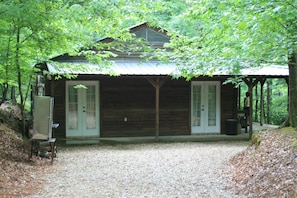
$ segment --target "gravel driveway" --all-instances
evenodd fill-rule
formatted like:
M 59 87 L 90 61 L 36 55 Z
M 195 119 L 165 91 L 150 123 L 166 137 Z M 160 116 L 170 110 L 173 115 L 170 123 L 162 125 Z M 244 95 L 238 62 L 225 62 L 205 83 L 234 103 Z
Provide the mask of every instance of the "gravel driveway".
M 162 197 L 166 198 L 171 197 L 187 198 L 192 197 L 238 197 L 231 191 L 226 189 L 227 182 L 222 173 L 228 167 L 226 163 L 229 158 L 247 147 L 247 142 L 232 142 L 198 143 L 193 142 L 191 143 L 157 143 L 135 144 L 101 145 L 61 148 L 53 166 L 49 167 L 47 173 L 40 180 L 40 182 L 46 182 L 44 188 L 31 197 L 117 197 L 138 197 Z

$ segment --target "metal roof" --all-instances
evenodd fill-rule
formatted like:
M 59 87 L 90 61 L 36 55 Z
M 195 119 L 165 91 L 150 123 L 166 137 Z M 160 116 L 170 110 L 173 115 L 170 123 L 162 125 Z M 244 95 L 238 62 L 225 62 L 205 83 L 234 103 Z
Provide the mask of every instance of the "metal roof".
M 144 62 L 123 60 L 121 61 L 117 61 L 111 62 L 111 65 L 106 65 L 102 67 L 100 65 L 87 62 L 61 62 L 59 63 L 55 62 L 47 63 L 47 67 L 49 72 L 54 73 L 63 74 L 61 73 L 78 74 L 87 74 L 118 75 L 171 75 L 176 71 L 176 65 L 171 63 L 167 64 L 161 63 L 157 61 Z
M 161 63 L 157 61 L 141 62 L 134 60 L 117 60 L 104 66 L 92 63 L 85 61 L 61 62 L 53 62 L 47 63 L 48 72 L 60 74 L 66 73 L 71 74 L 90 74 L 113 75 L 128 75 L 135 76 L 142 75 L 146 76 L 173 75 L 178 75 L 179 73 L 178 66 L 172 63 Z M 257 68 L 250 68 L 242 69 L 240 73 L 235 75 L 256 76 L 267 76 L 276 77 L 289 76 L 288 66 L 272 65 L 267 65 Z M 214 72 L 213 76 L 214 75 L 222 76 L 227 75 L 232 75 L 234 74 L 224 72 Z
M 253 76 L 289 76 L 289 71 L 288 66 L 282 65 L 263 65 L 262 67 L 256 68 L 252 68 L 242 69 L 241 72 L 242 75 Z

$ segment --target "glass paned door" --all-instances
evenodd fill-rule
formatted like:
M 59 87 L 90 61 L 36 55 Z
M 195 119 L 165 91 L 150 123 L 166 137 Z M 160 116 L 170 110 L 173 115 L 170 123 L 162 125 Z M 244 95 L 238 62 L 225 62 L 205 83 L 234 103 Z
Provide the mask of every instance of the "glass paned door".
M 220 82 L 192 82 L 192 93 L 191 102 L 192 106 L 191 113 L 191 125 L 192 133 L 220 133 Z
M 96 81 L 67 81 L 66 84 L 66 137 L 92 136 L 99 136 L 99 83 Z

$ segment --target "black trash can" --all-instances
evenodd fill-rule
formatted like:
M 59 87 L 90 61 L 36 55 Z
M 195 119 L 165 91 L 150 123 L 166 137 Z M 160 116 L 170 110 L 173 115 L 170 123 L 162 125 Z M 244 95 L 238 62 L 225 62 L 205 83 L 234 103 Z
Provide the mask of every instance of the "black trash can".
M 236 119 L 227 119 L 225 123 L 226 127 L 226 135 L 237 135 L 238 125 L 238 120 Z

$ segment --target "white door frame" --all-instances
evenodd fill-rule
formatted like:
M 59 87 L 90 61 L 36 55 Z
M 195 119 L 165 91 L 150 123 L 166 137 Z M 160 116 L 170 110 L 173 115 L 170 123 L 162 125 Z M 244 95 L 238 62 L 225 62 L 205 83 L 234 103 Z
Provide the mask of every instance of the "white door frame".
M 218 81 L 192 81 L 191 84 L 191 133 L 193 134 L 214 133 L 220 133 L 220 122 L 221 112 L 220 99 L 221 91 L 220 93 L 221 83 Z M 209 119 L 208 102 L 209 104 L 208 98 L 208 94 L 209 86 L 210 86 L 215 84 L 216 88 L 216 94 L 215 102 L 216 104 L 215 117 L 214 121 Z M 201 87 L 201 116 L 197 118 L 197 117 L 194 116 L 193 94 L 194 86 L 196 85 L 200 85 Z M 197 123 L 197 122 L 201 123 L 198 125 L 193 123 Z
M 88 137 L 86 136 L 100 137 L 100 114 L 99 105 L 100 107 L 99 98 L 99 81 L 66 81 L 66 89 L 65 94 L 66 106 L 65 110 L 66 128 L 66 137 Z M 69 115 L 70 117 L 69 110 L 69 88 L 70 86 L 74 86 L 76 85 L 91 86 L 95 86 L 95 128 L 89 129 L 87 129 L 86 124 L 87 120 L 86 119 L 87 115 L 86 114 L 86 93 L 85 88 L 78 88 L 77 97 L 77 118 L 78 122 L 77 124 L 77 128 L 73 129 L 69 129 Z

